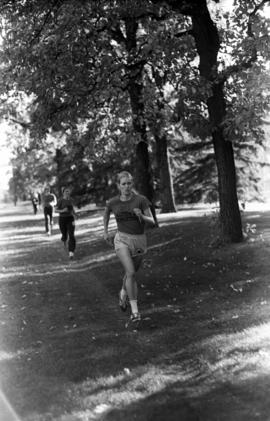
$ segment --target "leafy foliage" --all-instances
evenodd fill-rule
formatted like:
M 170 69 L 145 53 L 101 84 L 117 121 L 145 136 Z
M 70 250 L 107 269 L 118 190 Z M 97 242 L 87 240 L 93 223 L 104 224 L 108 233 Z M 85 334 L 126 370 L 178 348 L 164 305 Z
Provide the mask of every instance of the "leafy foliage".
M 28 187 L 51 182 L 59 190 L 64 183 L 72 183 L 78 205 L 91 200 L 102 202 L 113 189 L 114 173 L 123 168 L 133 169 L 136 138 L 132 124 L 134 114 L 129 101 L 129 80 L 136 77 L 139 66 L 142 73 L 144 112 L 151 158 L 154 168 L 156 164 L 154 141 L 155 130 L 167 134 L 177 201 L 216 200 L 217 176 L 214 153 L 209 141 L 214 127 L 209 122 L 207 102 L 216 84 L 224 84 L 226 112 L 222 127 L 226 140 L 234 143 L 238 172 L 239 193 L 254 197 L 258 183 L 258 167 L 250 162 L 249 156 L 259 154 L 265 140 L 261 128 L 262 118 L 269 108 L 269 81 L 265 64 L 269 58 L 268 29 L 269 23 L 259 11 L 260 1 L 236 2 L 232 11 L 222 14 L 218 8 L 212 12 L 212 18 L 218 27 L 220 40 L 218 66 L 211 84 L 199 76 L 196 45 L 193 38 L 191 18 L 187 10 L 180 14 L 170 11 L 173 1 L 167 1 L 167 6 L 150 1 L 74 1 L 33 0 L 16 2 L 4 0 L 0 8 L 3 16 L 3 44 L 1 54 L 1 90 L 5 98 L 1 115 L 8 113 L 10 121 L 20 121 L 21 130 L 29 130 L 14 140 L 14 168 L 19 169 Z M 138 25 L 136 45 L 128 55 L 125 22 L 134 17 Z M 18 92 L 25 92 L 29 101 L 26 114 L 21 111 L 22 103 L 18 97 Z M 159 184 L 159 176 L 156 170 L 155 186 Z

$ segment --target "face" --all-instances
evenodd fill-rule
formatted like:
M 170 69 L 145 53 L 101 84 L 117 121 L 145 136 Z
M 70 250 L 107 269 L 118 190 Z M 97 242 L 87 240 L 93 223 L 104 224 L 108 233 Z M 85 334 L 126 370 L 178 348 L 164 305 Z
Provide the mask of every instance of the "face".
M 127 177 L 122 177 L 120 181 L 118 186 L 119 186 L 120 193 L 123 195 L 129 195 L 131 193 L 133 185 L 133 182 L 131 178 Z
M 63 193 L 63 197 L 66 199 L 70 197 L 70 191 L 67 187 L 66 189 L 64 189 Z

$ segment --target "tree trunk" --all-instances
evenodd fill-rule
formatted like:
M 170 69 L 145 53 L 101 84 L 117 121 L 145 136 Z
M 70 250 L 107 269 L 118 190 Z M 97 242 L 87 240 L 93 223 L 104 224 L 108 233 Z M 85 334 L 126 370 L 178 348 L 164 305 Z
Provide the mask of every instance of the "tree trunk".
M 126 67 L 128 78 L 128 89 L 132 113 L 132 118 L 133 126 L 136 137 L 136 160 L 135 173 L 134 173 L 136 185 L 139 191 L 148 198 L 151 204 L 151 208 L 154 218 L 157 224 L 155 209 L 153 203 L 154 193 L 152 181 L 152 173 L 150 164 L 145 116 L 144 103 L 144 99 L 143 95 L 144 89 L 142 73 L 143 72 L 144 62 L 136 57 L 137 53 L 136 49 L 137 45 L 137 33 L 138 25 L 136 19 L 132 18 L 127 18 L 125 22 L 126 30 L 126 44 L 128 55 L 128 62 Z
M 212 96 L 207 100 L 210 122 L 212 129 L 212 136 L 218 173 L 219 198 L 220 208 L 220 218 L 221 228 L 224 238 L 233 242 L 240 242 L 243 238 L 241 216 L 238 203 L 236 183 L 236 177 L 235 164 L 232 143 L 225 139 L 222 127 L 222 123 L 226 115 L 226 108 L 222 82 L 218 81 L 217 66 L 218 64 L 217 59 L 220 43 L 217 29 L 212 20 L 205 1 L 202 1 L 203 6 L 192 15 L 193 28 L 193 32 L 200 59 L 199 67 L 201 76 L 205 79 L 206 83 L 210 82 L 212 91 Z
M 167 141 L 166 134 L 159 136 L 156 133 L 155 137 L 156 145 L 156 153 L 157 165 L 159 173 L 159 186 L 161 205 L 161 212 L 164 213 L 172 212 L 176 212 L 176 210 L 174 198 L 173 185 L 168 154 Z
M 176 11 L 187 16 L 191 16 L 193 25 L 192 31 L 195 41 L 200 60 L 199 68 L 201 77 L 205 80 L 206 84 L 210 84 L 212 88 L 212 96 L 208 99 L 207 103 L 212 129 L 212 139 L 214 147 L 218 176 L 220 211 L 220 219 L 222 232 L 224 236 L 233 242 L 240 242 L 243 238 L 241 217 L 238 203 L 236 186 L 235 167 L 232 144 L 225 138 L 222 128 L 222 123 L 226 115 L 225 101 L 223 90 L 223 85 L 217 81 L 218 74 L 217 69 L 218 62 L 217 57 L 220 46 L 219 36 L 216 26 L 212 20 L 208 9 L 206 0 L 167 0 L 167 3 Z M 158 4 L 161 0 L 152 0 L 153 3 Z
M 61 197 L 62 195 L 62 187 L 63 187 L 61 183 L 63 183 L 62 176 L 62 172 L 63 162 L 62 164 L 63 159 L 63 155 L 61 149 L 57 148 L 56 151 L 55 155 L 56 169 L 56 185 L 58 197 Z
M 149 155 L 146 125 L 144 118 L 144 108 L 142 96 L 143 86 L 137 81 L 139 80 L 130 79 L 129 84 L 129 94 L 132 113 L 132 121 L 136 139 L 135 151 L 136 153 L 136 160 L 135 175 L 136 185 L 139 191 L 143 194 L 151 201 L 153 200 L 153 195 L 152 178 Z
M 171 173 L 170 163 L 168 155 L 168 145 L 167 136 L 164 130 L 165 125 L 164 106 L 165 99 L 164 98 L 163 91 L 165 82 L 164 80 L 157 70 L 153 70 L 153 76 L 158 89 L 156 102 L 157 110 L 154 116 L 154 120 L 152 124 L 151 130 L 155 139 L 156 145 L 156 157 L 159 176 L 159 187 L 161 206 L 161 212 L 163 213 L 176 212 L 173 184 Z
M 222 231 L 225 238 L 233 242 L 238 242 L 243 239 L 242 232 L 241 214 L 240 213 L 237 195 L 236 182 L 236 174 L 233 147 L 231 141 L 225 141 L 221 126 L 216 124 L 215 128 L 213 129 L 212 136 L 218 175 L 218 183 L 220 210 L 220 219 Z M 208 99 L 208 107 L 211 123 L 216 122 L 225 112 L 224 97 L 222 85 L 216 85 L 213 89 L 213 96 Z
M 218 172 L 219 204 L 220 202 L 220 217 L 221 227 L 224 238 L 233 242 L 240 242 L 242 239 L 242 231 L 241 216 L 238 203 L 236 188 L 232 187 L 236 185 L 236 178 L 233 149 L 231 142 L 224 141 L 221 131 L 218 131 L 213 134 L 213 140 Z

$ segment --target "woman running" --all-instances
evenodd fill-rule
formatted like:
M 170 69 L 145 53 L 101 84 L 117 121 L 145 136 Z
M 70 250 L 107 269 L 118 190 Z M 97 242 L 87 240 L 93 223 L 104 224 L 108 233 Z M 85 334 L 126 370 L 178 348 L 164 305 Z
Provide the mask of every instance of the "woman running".
M 124 171 L 118 174 L 117 180 L 117 184 L 119 191 L 119 195 L 107 201 L 104 214 L 104 239 L 110 243 L 110 237 L 108 233 L 108 228 L 111 211 L 115 216 L 117 227 L 117 232 L 114 239 L 114 246 L 116 254 L 120 261 L 125 271 L 122 288 L 119 294 L 119 305 L 122 311 L 126 311 L 129 299 L 131 310 L 131 314 L 130 321 L 137 324 L 141 318 L 138 308 L 137 298 L 138 290 L 135 274 L 138 271 L 147 248 L 145 230 L 145 225 L 155 226 L 155 222 L 150 209 L 150 204 L 147 198 L 141 195 L 136 193 L 133 187 L 133 177 L 129 172 Z
M 76 241 L 74 233 L 75 233 L 75 213 L 73 203 L 70 197 L 70 189 L 67 187 L 63 189 L 63 197 L 59 199 L 55 211 L 59 213 L 59 227 L 62 235 L 61 239 L 64 244 L 65 249 L 66 248 L 66 244 L 68 240 L 69 259 L 73 259 L 76 245 Z

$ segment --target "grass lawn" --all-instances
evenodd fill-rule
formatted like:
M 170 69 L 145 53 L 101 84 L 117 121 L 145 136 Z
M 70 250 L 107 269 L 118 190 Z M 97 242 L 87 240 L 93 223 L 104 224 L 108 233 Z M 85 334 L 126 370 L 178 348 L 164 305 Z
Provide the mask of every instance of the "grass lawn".
M 229 246 L 213 247 L 214 221 L 213 213 L 206 210 L 187 210 L 167 215 L 159 215 L 160 228 L 148 232 L 149 250 L 138 276 L 140 308 L 143 318 L 140 328 L 136 331 L 124 328 L 128 315 L 118 309 L 118 293 L 121 285 L 122 271 L 113 251 L 104 242 L 102 236 L 102 211 L 81 212 L 76 228 L 77 238 L 76 258 L 70 263 L 61 243 L 57 222 L 52 237 L 45 237 L 42 213 L 34 216 L 30 205 L 20 205 L 15 208 L 5 206 L 0 211 L 1 247 L 0 298 L 0 362 L 1 390 L 21 421 L 180 421 L 270 421 L 270 287 L 269 280 L 270 258 L 270 211 L 246 211 L 243 215 L 243 227 L 256 226 L 244 243 Z

